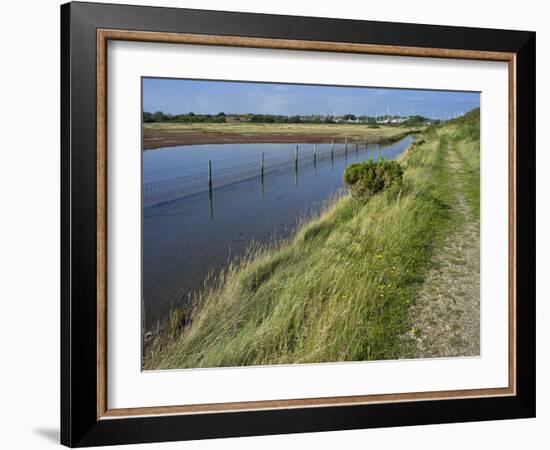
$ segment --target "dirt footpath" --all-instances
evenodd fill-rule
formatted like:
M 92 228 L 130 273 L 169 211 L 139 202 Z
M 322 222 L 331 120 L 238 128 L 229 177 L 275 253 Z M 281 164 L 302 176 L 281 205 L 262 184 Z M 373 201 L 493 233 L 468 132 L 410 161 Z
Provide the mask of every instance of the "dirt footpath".
M 463 220 L 458 229 L 448 237 L 440 248 L 435 251 L 432 261 L 433 265 L 427 275 L 417 301 L 411 308 L 411 330 L 407 333 L 406 340 L 411 344 L 405 357 L 414 358 L 464 356 L 476 356 L 480 354 L 480 222 L 472 213 L 465 196 L 459 174 L 462 167 L 456 151 L 451 149 L 448 154 L 448 164 L 454 179 L 453 183 L 456 188 L 456 202 L 453 206 L 456 213 L 461 215 Z

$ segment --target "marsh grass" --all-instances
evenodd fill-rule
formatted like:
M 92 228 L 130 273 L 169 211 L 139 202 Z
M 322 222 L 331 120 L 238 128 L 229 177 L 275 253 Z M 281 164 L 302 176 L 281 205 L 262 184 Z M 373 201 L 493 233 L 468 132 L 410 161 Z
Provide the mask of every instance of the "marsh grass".
M 231 262 L 224 272 L 207 280 L 203 289 L 193 297 L 191 307 L 186 316 L 187 323 L 161 344 L 145 348 L 144 369 L 167 369 L 394 359 L 400 356 L 400 337 L 408 328 L 408 311 L 423 280 L 434 248 L 457 223 L 451 209 L 455 198 L 445 162 L 451 147 L 472 136 L 457 136 L 463 125 L 453 124 L 428 128 L 399 162 L 405 167 L 402 183 L 370 197 L 369 202 L 358 202 L 348 195 L 333 201 L 316 217 L 311 218 L 299 228 L 293 238 L 266 246 L 253 245 L 244 257 Z
M 422 127 L 412 127 L 389 125 L 375 126 L 364 124 L 284 124 L 278 123 L 274 124 L 252 123 L 197 123 L 193 124 L 171 123 L 144 123 L 144 133 L 152 131 L 161 131 L 171 133 L 229 133 L 237 135 L 267 135 L 271 134 L 306 135 L 325 135 L 339 138 L 343 141 L 346 137 L 362 139 L 376 137 L 385 142 L 392 142 L 400 139 L 410 133 L 421 131 Z

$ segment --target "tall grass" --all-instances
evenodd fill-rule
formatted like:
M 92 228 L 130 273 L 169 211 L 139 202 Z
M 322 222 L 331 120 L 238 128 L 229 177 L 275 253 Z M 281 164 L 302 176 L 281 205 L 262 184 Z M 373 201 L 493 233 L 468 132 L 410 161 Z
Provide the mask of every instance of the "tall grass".
M 401 160 L 406 168 L 402 184 L 375 195 L 366 204 L 346 196 L 331 204 L 318 216 L 302 226 L 293 238 L 277 245 L 252 247 L 245 257 L 231 263 L 224 272 L 208 281 L 203 289 L 194 299 L 187 326 L 161 347 L 146 352 L 144 362 L 145 369 L 236 366 L 391 359 L 400 357 L 400 338 L 409 326 L 407 312 L 423 279 L 434 247 L 454 223 L 451 208 L 454 196 L 446 162 L 450 142 L 463 142 L 456 136 L 461 124 L 429 128 Z

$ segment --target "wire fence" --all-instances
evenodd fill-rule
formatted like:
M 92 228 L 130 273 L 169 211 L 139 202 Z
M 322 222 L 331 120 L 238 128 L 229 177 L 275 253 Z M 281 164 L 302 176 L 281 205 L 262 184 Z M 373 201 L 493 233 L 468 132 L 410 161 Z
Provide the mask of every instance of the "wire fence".
M 209 192 L 255 178 L 262 179 L 284 171 L 297 171 L 329 161 L 339 161 L 357 153 L 380 152 L 380 145 L 372 141 L 357 141 L 343 143 L 298 145 L 289 146 L 289 154 L 270 154 L 266 152 L 248 157 L 226 158 L 216 162 L 209 161 L 205 164 L 189 164 L 151 171 L 144 175 L 142 192 L 143 206 L 145 208 Z

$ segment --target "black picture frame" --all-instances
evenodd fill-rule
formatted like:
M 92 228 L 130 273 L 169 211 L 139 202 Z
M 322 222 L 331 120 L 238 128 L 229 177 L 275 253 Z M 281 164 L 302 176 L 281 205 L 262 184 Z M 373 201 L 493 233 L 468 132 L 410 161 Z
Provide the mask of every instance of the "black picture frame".
M 61 444 L 73 447 L 321 431 L 535 417 L 535 49 L 536 36 L 534 32 L 272 15 L 73 2 L 61 6 L 61 317 Z M 516 396 L 364 404 L 200 414 L 184 414 L 106 419 L 97 417 L 97 277 L 96 110 L 96 33 L 98 29 L 132 30 L 281 39 L 504 52 L 516 54 L 516 254 Z

